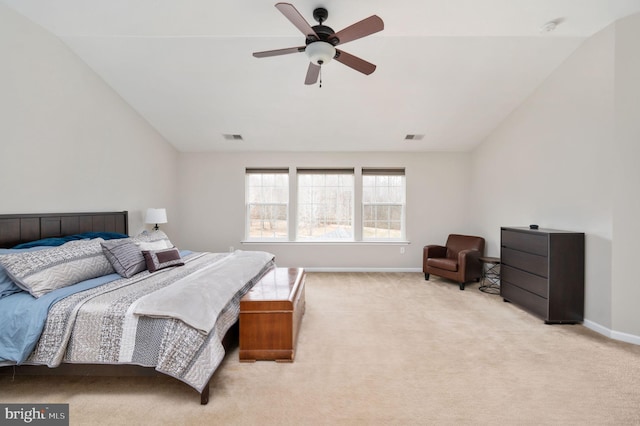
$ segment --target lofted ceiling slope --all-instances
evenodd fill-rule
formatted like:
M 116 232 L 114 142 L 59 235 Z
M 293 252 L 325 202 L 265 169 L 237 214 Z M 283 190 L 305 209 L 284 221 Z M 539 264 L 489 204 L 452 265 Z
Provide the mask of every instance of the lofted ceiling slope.
M 290 0 L 310 25 L 315 25 L 313 10 L 321 5 L 330 11 L 325 24 L 338 31 L 375 13 L 383 19 L 386 28 L 379 33 L 339 46 L 343 50 L 377 65 L 376 71 L 368 77 L 334 60 L 322 67 L 322 87 L 303 84 L 309 60 L 304 53 L 257 59 L 251 52 L 304 45 L 304 36 L 271 3 L 242 0 L 166 0 L 107 1 L 85 0 L 0 0 L 5 4 L 59 37 L 176 148 L 184 152 L 222 151 L 468 151 L 478 144 L 535 90 L 585 39 L 622 17 L 640 12 L 640 0 L 488 0 L 304 1 Z M 560 22 L 554 32 L 541 32 L 539 28 L 551 20 Z M 405 141 L 407 134 L 424 136 Z M 224 135 L 242 135 L 240 141 Z

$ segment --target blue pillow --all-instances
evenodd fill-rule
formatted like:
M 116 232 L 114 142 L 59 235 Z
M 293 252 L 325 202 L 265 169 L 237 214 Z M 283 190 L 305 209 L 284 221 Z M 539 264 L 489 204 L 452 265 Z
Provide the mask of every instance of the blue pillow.
M 19 244 L 13 247 L 13 249 L 22 249 L 43 246 L 51 247 L 60 246 L 69 241 L 87 239 L 101 238 L 105 240 L 126 238 L 130 237 L 125 234 L 110 232 L 87 232 L 63 237 L 53 237 Z
M 6 271 L 0 264 L 0 299 L 15 293 L 24 291 L 20 288 L 11 280 Z M 26 249 L 0 249 L 0 255 L 4 254 L 26 252 L 31 251 L 35 251 L 50 248 L 46 246 L 39 246 Z

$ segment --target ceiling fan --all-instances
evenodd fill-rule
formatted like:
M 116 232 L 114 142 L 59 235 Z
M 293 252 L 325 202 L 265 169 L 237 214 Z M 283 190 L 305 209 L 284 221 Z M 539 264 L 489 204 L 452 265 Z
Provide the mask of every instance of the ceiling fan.
M 364 74 L 369 75 L 375 71 L 376 65 L 338 49 L 334 46 L 355 40 L 383 30 L 385 25 L 380 17 L 373 15 L 354 24 L 336 33 L 333 29 L 322 24 L 328 18 L 328 11 L 324 8 L 316 8 L 313 13 L 314 19 L 320 23 L 312 28 L 293 5 L 288 3 L 277 3 L 275 7 L 306 36 L 305 46 L 258 52 L 253 53 L 254 57 L 261 58 L 302 52 L 306 53 L 310 60 L 304 84 L 310 85 L 316 83 L 320 74 L 321 66 L 334 59 L 351 68 Z

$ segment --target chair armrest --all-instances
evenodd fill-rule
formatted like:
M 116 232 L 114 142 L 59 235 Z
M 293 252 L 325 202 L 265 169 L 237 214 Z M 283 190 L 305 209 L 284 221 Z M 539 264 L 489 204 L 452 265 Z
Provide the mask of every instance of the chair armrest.
M 459 270 L 464 271 L 465 275 L 465 281 L 470 278 L 477 277 L 481 276 L 482 268 L 482 264 L 479 259 L 482 255 L 481 251 L 474 249 L 467 249 L 461 250 L 458 254 L 458 260 Z
M 447 251 L 446 247 L 437 245 L 428 245 L 423 247 L 423 272 L 427 273 L 427 260 L 430 258 L 441 258 L 446 257 L 446 251 Z
M 428 258 L 439 258 L 446 257 L 446 247 L 437 245 L 428 245 L 424 246 L 423 253 L 423 272 L 427 273 L 427 262 Z
M 439 258 L 446 257 L 447 249 L 446 247 L 438 245 L 428 245 L 424 247 L 423 251 L 424 259 L 431 258 Z

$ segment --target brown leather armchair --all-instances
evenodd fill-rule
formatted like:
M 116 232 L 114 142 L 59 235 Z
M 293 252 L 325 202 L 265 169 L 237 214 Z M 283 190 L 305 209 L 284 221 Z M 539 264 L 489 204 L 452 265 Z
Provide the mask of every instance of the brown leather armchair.
M 450 234 L 447 239 L 446 246 L 434 245 L 428 245 L 423 248 L 423 271 L 425 274 L 425 280 L 429 280 L 429 275 L 432 274 L 453 280 L 459 283 L 460 290 L 464 290 L 466 283 L 473 280 L 479 281 L 482 275 L 482 269 L 483 265 L 479 259 L 484 253 L 485 241 L 482 237 L 454 234 Z

